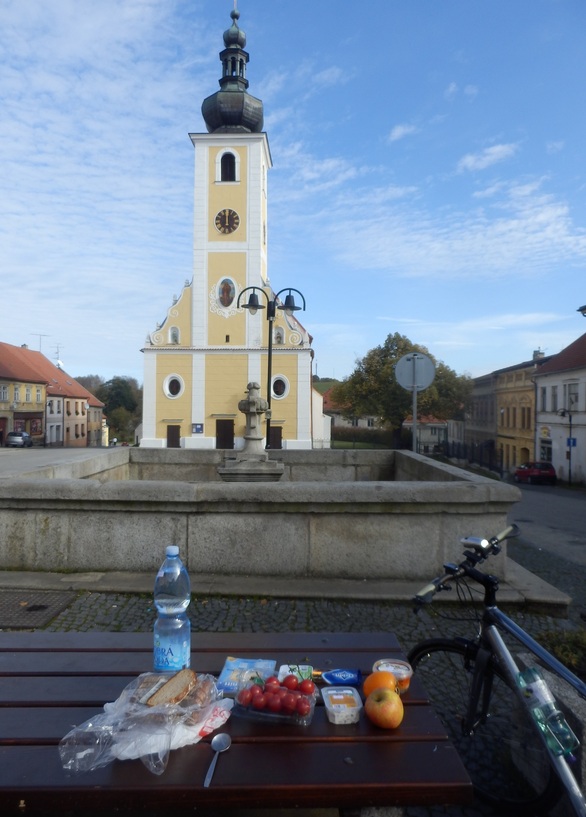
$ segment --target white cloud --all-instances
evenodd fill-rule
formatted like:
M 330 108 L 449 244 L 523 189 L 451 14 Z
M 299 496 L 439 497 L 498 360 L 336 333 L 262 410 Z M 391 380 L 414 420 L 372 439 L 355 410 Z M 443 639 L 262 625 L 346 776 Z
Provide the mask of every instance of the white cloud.
M 559 140 L 555 141 L 551 141 L 546 144 L 546 150 L 548 154 L 556 154 L 560 152 L 564 149 L 565 145 L 564 140 Z
M 458 86 L 455 82 L 451 82 L 445 90 L 444 92 L 444 96 L 447 100 L 451 100 L 455 98 L 458 92 Z
M 400 124 L 393 127 L 389 135 L 388 140 L 391 143 L 398 141 L 406 137 L 414 134 L 418 132 L 418 128 L 416 126 L 409 124 Z
M 458 172 L 469 171 L 483 170 L 495 164 L 502 162 L 511 157 L 517 152 L 519 145 L 515 143 L 494 145 L 476 154 L 466 154 L 458 163 L 457 168 Z

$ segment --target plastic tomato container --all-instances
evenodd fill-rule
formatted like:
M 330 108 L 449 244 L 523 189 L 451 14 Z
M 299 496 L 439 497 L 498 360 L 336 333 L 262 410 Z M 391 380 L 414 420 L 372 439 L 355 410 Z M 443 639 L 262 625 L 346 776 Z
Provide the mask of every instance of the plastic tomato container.
M 310 724 L 314 714 L 316 696 L 303 694 L 297 690 L 291 690 L 280 685 L 275 685 L 266 687 L 259 683 L 247 683 L 241 687 L 236 695 L 233 713 L 240 716 L 267 723 L 288 723 L 294 725 L 306 726 Z
M 373 672 L 380 671 L 389 671 L 393 673 L 397 681 L 399 695 L 402 694 L 409 689 L 411 679 L 413 672 L 411 665 L 407 662 L 402 660 L 389 658 L 387 659 L 381 659 L 375 662 L 373 666 Z

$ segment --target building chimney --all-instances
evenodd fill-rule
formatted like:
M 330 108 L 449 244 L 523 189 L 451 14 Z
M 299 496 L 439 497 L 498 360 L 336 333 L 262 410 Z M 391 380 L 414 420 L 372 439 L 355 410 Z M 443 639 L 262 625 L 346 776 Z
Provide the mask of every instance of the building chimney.
M 533 352 L 533 360 L 535 361 L 541 359 L 545 356 L 543 351 L 539 349 L 538 349 Z

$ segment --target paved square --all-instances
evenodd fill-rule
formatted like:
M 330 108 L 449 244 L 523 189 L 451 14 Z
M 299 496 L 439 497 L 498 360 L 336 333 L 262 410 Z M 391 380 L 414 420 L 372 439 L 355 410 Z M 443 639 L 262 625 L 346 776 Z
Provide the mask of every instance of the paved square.
M 24 589 L 17 590 L 0 590 L 0 629 L 34 629 L 44 627 L 56 616 L 69 606 L 77 598 L 77 593 L 72 591 L 48 591 Z

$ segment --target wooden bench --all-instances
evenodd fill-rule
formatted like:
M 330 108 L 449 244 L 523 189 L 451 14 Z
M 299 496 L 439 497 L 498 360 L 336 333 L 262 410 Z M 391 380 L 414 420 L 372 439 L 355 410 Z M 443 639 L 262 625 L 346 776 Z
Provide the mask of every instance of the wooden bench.
M 80 774 L 63 771 L 57 746 L 61 738 L 72 728 L 101 712 L 104 703 L 115 700 L 128 682 L 152 667 L 152 637 L 148 634 L 112 633 L 55 633 L 39 632 L 0 632 L 0 813 L 29 814 L 112 808 L 141 809 L 218 808 L 338 808 L 344 812 L 366 806 L 385 806 L 470 803 L 473 795 L 470 779 L 416 677 L 404 697 L 405 713 L 403 724 L 395 731 L 376 729 L 363 715 L 357 725 L 336 726 L 329 723 L 323 706 L 317 706 L 310 726 L 266 725 L 232 715 L 224 728 L 232 735 L 232 748 L 220 757 L 211 787 L 203 789 L 204 776 L 213 755 L 208 739 L 171 753 L 167 769 L 161 776 L 152 775 L 140 761 L 115 761 L 102 769 Z M 193 633 L 191 665 L 196 671 L 218 675 L 227 655 L 274 658 L 278 663 L 308 663 L 319 669 L 359 667 L 365 675 L 380 657 L 403 657 L 397 639 L 390 633 L 335 634 L 325 633 Z

